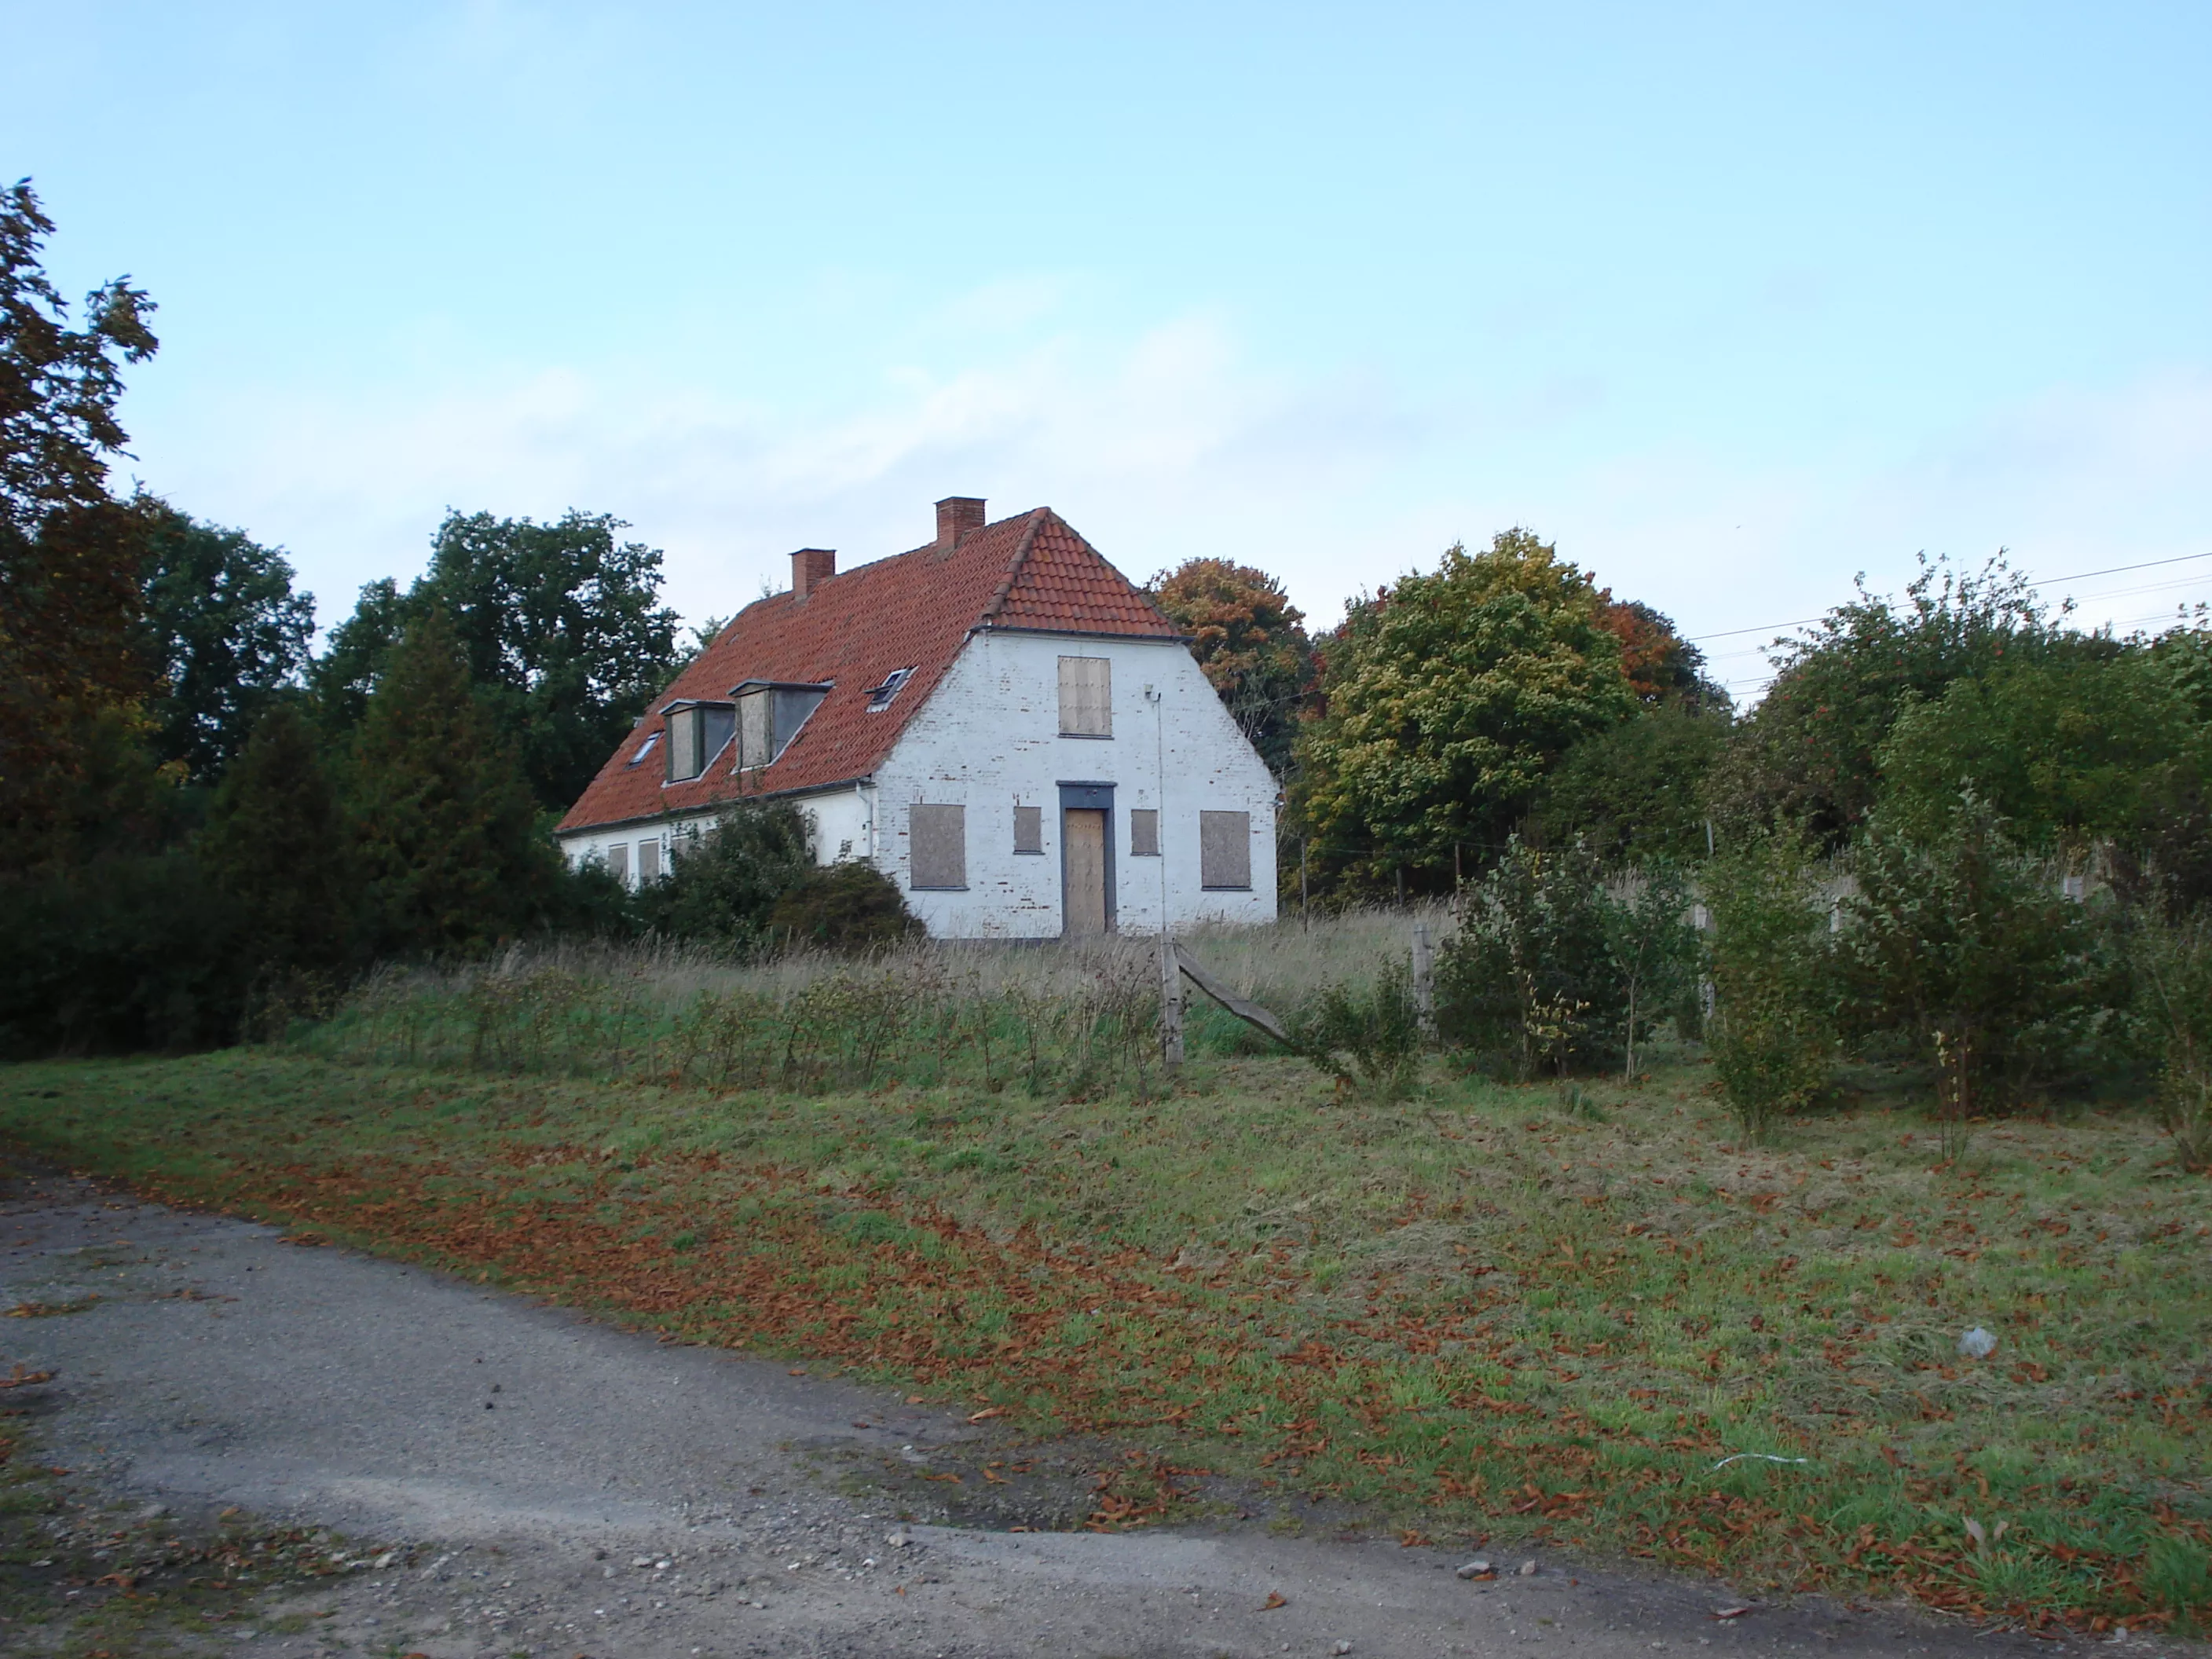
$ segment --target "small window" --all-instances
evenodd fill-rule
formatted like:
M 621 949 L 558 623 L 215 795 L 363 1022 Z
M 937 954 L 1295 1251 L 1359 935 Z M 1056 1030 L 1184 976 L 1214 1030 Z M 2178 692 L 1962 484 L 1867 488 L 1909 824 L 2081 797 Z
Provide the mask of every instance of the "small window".
M 617 843 L 605 849 L 605 865 L 609 874 L 618 882 L 627 886 L 629 879 L 629 850 L 627 843 Z
M 1249 890 L 1250 886 L 1249 813 L 1238 811 L 1203 811 L 1200 814 L 1201 884 L 1205 889 Z
M 1130 852 L 1133 856 L 1158 856 L 1160 852 L 1158 836 L 1158 811 L 1155 809 L 1132 809 L 1130 815 Z
M 915 889 L 963 889 L 966 887 L 964 813 L 963 805 L 915 803 L 909 807 L 909 886 Z
M 1014 828 L 1013 852 L 1018 854 L 1040 854 L 1043 852 L 1042 829 L 1042 814 L 1041 806 L 1016 805 L 1013 809 Z
M 892 671 L 881 684 L 870 689 L 866 694 L 866 711 L 871 713 L 882 712 L 888 708 L 901 690 L 915 672 L 915 667 L 908 666 Z
M 658 880 L 660 874 L 660 842 L 656 838 L 641 841 L 637 845 L 637 878 L 640 884 Z
M 659 747 L 663 733 L 657 730 L 649 733 L 635 750 L 627 764 L 630 766 L 639 765 Z
M 1103 738 L 1111 737 L 1110 659 L 1102 658 L 1063 656 L 1059 659 L 1060 695 L 1060 733 L 1064 736 Z

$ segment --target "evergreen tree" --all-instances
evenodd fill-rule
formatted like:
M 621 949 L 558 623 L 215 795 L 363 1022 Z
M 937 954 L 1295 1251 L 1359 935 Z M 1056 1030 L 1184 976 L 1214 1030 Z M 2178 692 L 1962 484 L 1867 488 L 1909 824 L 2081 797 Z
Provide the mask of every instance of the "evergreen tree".
M 225 777 L 198 849 L 200 861 L 219 890 L 231 896 L 246 916 L 246 951 L 259 968 L 329 970 L 342 965 L 353 946 L 356 919 L 349 827 L 314 729 L 293 705 L 280 702 L 264 716 Z
M 514 756 L 472 692 L 466 664 L 451 621 L 435 609 L 411 625 L 370 695 L 355 751 L 349 805 L 370 938 L 383 951 L 427 953 L 477 949 L 520 933 L 538 914 L 555 879 L 556 854 L 538 829 L 530 793 Z

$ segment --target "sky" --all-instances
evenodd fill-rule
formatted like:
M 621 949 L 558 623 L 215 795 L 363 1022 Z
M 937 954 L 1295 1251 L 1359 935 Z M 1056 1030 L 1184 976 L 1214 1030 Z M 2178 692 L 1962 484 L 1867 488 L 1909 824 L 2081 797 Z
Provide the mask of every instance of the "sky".
M 159 302 L 160 356 L 130 377 L 126 474 L 194 514 L 285 547 L 328 626 L 372 578 L 417 574 L 444 512 L 613 512 L 665 554 L 669 599 L 696 622 L 786 586 L 793 548 L 835 545 L 847 566 L 927 541 L 940 495 L 985 495 L 994 518 L 1049 503 L 1133 579 L 1206 555 L 1272 570 L 1316 623 L 1449 545 L 1526 524 L 1614 591 L 1668 611 L 1748 696 L 1774 628 L 1910 579 L 1920 552 L 1976 563 L 2002 548 L 2086 622 L 2148 626 L 2212 592 L 2212 15 L 2203 3 L 1711 5 L 1123 4 L 1113 7 L 520 3 L 0 3 L 0 39 L 16 62 L 0 112 L 0 174 L 31 178 L 57 225 L 47 266 L 70 293 L 126 272 Z

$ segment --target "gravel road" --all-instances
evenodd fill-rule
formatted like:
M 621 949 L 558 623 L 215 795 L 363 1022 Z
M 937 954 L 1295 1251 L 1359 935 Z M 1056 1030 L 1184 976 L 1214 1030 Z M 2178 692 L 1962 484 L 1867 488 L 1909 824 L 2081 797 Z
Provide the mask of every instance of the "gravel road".
M 1264 1513 L 1206 1529 L 1107 1534 L 1012 1528 L 1079 1512 L 1077 1449 L 1025 1447 L 951 1413 L 727 1352 L 669 1345 L 423 1270 L 333 1249 L 290 1246 L 275 1229 L 138 1202 L 68 1178 L 19 1176 L 0 1190 L 0 1308 L 82 1305 L 82 1311 L 0 1322 L 0 1366 L 53 1371 L 53 1381 L 13 1398 L 35 1417 L 42 1446 L 114 1501 L 166 1505 L 182 1526 L 234 1506 L 272 1522 L 331 1529 L 363 1565 L 307 1592 L 277 1591 L 206 1644 L 255 1654 L 627 1658 L 752 1655 L 950 1656 L 1483 1655 L 1569 1650 L 1597 1658 L 1667 1652 L 1973 1655 L 2051 1654 L 2057 1645 L 1812 1601 L 1714 1617 L 1740 1601 L 1716 1585 L 1639 1580 L 1546 1559 L 1525 1577 L 1516 1557 L 1494 1582 L 1459 1579 L 1462 1554 L 1276 1534 Z M 2128 1652 L 2173 1645 L 2130 1638 Z

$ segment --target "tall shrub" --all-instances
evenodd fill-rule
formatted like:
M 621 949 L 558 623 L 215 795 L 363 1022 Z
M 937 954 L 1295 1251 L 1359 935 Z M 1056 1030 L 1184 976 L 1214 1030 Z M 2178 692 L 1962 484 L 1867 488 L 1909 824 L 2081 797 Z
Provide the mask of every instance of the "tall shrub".
M 809 878 L 815 868 L 807 820 L 791 802 L 735 802 L 725 809 L 706 835 L 678 842 L 674 868 L 666 880 L 645 887 L 637 896 L 637 909 L 647 927 L 670 936 L 709 943 L 744 952 L 765 944 L 771 915 L 780 901 Z
M 1439 948 L 1437 971 L 1439 1033 L 1486 1066 L 1530 1078 L 1547 1070 L 1563 1075 L 1572 1067 L 1617 1064 L 1627 1030 L 1628 995 L 1612 950 L 1603 869 L 1585 848 L 1540 851 L 1514 839 L 1498 863 L 1463 896 L 1462 925 Z
M 1818 906 L 1814 872 L 1802 845 L 1782 836 L 1762 837 L 1707 863 L 1701 881 L 1712 921 L 1705 963 L 1714 1000 L 1705 1035 L 1723 1094 L 1749 1136 L 1763 1139 L 1780 1119 L 1802 1108 L 1826 1085 L 1836 1060 L 1837 1047 L 1826 919 Z
M 1838 940 L 1847 986 L 1845 1018 L 1858 1032 L 1896 1031 L 1911 1039 L 1941 1071 L 1946 1115 L 1963 1118 L 2013 1105 L 2030 1080 L 2063 1064 L 2093 1033 L 2100 1009 L 2118 1006 L 2124 998 L 2081 902 L 2063 896 L 2057 868 L 2021 851 L 1989 803 L 1968 790 L 1937 824 L 1910 835 L 1878 814 L 1855 851 L 1857 892 L 1843 902 L 1844 928 Z

